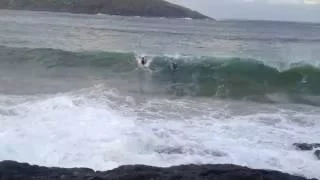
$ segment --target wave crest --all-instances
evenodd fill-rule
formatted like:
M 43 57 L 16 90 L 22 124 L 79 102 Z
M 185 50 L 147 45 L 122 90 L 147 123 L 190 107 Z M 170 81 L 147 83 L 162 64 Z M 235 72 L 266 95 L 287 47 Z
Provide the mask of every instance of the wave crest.
M 182 96 L 186 95 L 197 96 L 212 96 L 237 98 L 252 97 L 262 97 L 268 94 L 275 93 L 314 95 L 320 95 L 320 85 L 317 78 L 320 77 L 320 69 L 311 65 L 296 65 L 286 70 L 280 70 L 255 59 L 237 58 L 205 57 L 175 57 L 163 55 L 148 57 L 150 61 L 146 75 L 151 77 L 151 82 L 147 82 L 156 87 L 166 87 L 166 93 Z M 96 71 L 107 71 L 115 74 L 124 72 L 128 74 L 136 75 L 136 70 L 140 67 L 138 62 L 139 58 L 136 54 L 132 53 L 104 52 L 68 52 L 60 50 L 50 49 L 38 49 L 18 48 L 0 47 L 0 63 L 30 63 L 40 65 L 46 68 L 62 68 L 75 67 L 96 68 Z M 171 66 L 173 62 L 177 64 L 178 68 L 176 70 L 172 70 Z

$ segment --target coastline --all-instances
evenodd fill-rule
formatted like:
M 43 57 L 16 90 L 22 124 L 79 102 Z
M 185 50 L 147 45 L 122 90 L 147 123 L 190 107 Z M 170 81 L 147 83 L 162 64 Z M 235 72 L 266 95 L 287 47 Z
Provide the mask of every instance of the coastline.
M 71 1 L 73 0 L 65 1 L 60 0 L 54 1 L 35 1 L 13 0 L 9 1 L 5 0 L 0 3 L 0 9 L 15 10 L 41 11 L 56 12 L 67 12 L 75 14 L 83 13 L 84 14 L 103 14 L 125 16 L 157 17 L 174 18 L 181 18 L 204 19 L 209 19 L 213 20 L 213 18 L 209 17 L 198 12 L 185 7 L 162 0 L 144 1 L 146 0 L 138 0 L 133 3 L 127 0 L 120 0 L 116 1 L 112 0 L 95 0 L 87 1 L 89 0 Z

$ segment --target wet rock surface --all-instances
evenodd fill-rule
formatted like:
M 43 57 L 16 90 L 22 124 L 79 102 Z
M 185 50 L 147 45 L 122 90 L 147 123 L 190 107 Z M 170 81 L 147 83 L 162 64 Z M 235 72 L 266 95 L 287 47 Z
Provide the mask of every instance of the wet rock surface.
M 320 150 L 316 150 L 314 153 L 314 155 L 318 158 L 316 159 L 320 160 Z
M 12 161 L 2 161 L 0 164 L 0 180 L 65 180 L 116 180 L 160 180 L 164 179 L 167 180 L 171 179 L 180 180 L 189 180 L 193 179 L 200 180 L 206 180 L 210 179 L 215 180 L 260 180 L 305 180 L 306 178 L 296 176 L 276 171 L 262 170 L 257 170 L 239 166 L 226 164 L 224 165 L 186 165 L 163 168 L 140 165 L 122 166 L 113 170 L 101 172 L 102 171 L 96 171 L 86 168 L 52 168 L 36 166 Z
M 319 160 L 320 160 L 320 143 L 294 143 L 293 146 L 295 146 L 297 150 L 306 151 L 311 151 L 315 150 L 314 153 L 315 157 Z
M 304 143 L 294 143 L 293 145 L 299 150 L 306 151 L 310 151 L 316 148 L 320 148 L 320 143 L 310 143 L 312 144 Z

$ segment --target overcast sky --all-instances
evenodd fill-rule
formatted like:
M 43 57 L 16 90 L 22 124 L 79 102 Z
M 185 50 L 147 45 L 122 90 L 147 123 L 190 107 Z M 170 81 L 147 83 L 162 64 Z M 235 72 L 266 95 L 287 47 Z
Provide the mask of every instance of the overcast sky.
M 320 22 L 320 0 L 168 0 L 171 2 L 186 6 L 193 9 L 217 19 L 240 19 L 269 20 L 292 21 L 299 21 Z

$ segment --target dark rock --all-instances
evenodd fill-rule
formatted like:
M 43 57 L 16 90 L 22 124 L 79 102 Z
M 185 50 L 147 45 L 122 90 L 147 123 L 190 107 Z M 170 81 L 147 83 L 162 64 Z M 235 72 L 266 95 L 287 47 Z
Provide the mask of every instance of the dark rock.
M 320 144 L 318 143 L 309 144 L 307 143 L 294 143 L 293 145 L 299 150 L 306 151 L 310 151 L 314 149 L 315 148 L 316 148 L 320 147 Z
M 320 143 L 316 143 L 312 145 L 315 147 L 313 148 L 320 148 Z
M 316 157 L 320 160 L 320 150 L 316 150 L 314 153 Z
M 1 180 L 3 179 L 2 176 L 7 177 L 9 177 L 9 179 L 24 179 L 22 180 L 29 179 L 80 179 L 77 177 L 81 177 L 88 174 L 93 174 L 94 172 L 93 170 L 86 168 L 73 168 L 69 169 L 59 168 L 50 168 L 37 166 L 33 166 L 26 163 L 19 163 L 12 161 L 4 161 L 0 163 L 0 174 L 3 174 L 0 177 Z
M 177 18 L 188 18 L 186 17 L 197 19 L 213 19 L 194 11 L 190 10 L 190 9 L 173 4 L 163 0 L 97 0 L 0 0 L 0 9 L 32 10 L 37 11 L 48 11 L 61 12 L 80 13 L 84 13 L 93 14 L 102 13 L 114 15 L 133 16 L 158 17 Z
M 86 180 L 105 180 L 103 178 L 99 177 L 91 177 Z
M 233 165 L 186 165 L 163 168 L 140 165 L 122 166 L 111 171 L 99 172 L 94 172 L 93 170 L 84 168 L 74 168 L 70 169 L 62 168 L 51 168 L 38 166 L 34 166 L 24 163 L 19 163 L 11 161 L 0 162 L 0 180 L 56 180 L 60 179 L 81 180 L 152 180 L 160 180 L 164 179 L 169 180 L 174 179 L 185 180 L 183 179 L 190 180 L 194 179 L 201 180 L 207 180 L 211 179 L 216 180 L 263 180 L 307 180 L 305 178 L 275 171 L 250 169 L 250 168 Z
M 302 151 L 312 150 L 313 148 L 314 147 L 310 144 L 304 143 L 294 143 L 296 144 L 292 144 L 299 150 L 304 150 Z

